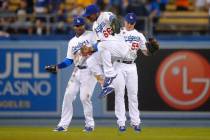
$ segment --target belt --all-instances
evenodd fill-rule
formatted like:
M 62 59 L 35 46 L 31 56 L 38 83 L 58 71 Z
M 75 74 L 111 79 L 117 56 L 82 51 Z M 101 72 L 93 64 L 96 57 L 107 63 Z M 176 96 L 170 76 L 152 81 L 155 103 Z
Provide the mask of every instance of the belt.
M 84 66 L 78 65 L 77 67 L 80 69 L 86 69 L 87 67 L 88 66 Z
M 125 61 L 121 60 L 117 60 L 117 62 L 128 64 L 133 64 L 135 62 L 133 61 L 127 61 L 123 60 Z

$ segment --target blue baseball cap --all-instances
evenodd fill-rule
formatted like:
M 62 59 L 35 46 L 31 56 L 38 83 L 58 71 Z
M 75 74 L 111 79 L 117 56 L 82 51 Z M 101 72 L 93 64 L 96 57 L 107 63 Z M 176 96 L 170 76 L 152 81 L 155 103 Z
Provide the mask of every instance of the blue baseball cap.
M 75 17 L 73 20 L 73 26 L 78 26 L 85 25 L 85 22 L 84 18 L 80 17 Z
M 125 20 L 130 24 L 134 24 L 136 21 L 136 15 L 133 13 L 129 13 L 125 16 Z
M 99 7 L 97 5 L 93 4 L 88 6 L 85 8 L 85 11 L 83 15 L 85 17 L 87 17 L 93 14 L 97 14 L 96 13 L 100 12 Z

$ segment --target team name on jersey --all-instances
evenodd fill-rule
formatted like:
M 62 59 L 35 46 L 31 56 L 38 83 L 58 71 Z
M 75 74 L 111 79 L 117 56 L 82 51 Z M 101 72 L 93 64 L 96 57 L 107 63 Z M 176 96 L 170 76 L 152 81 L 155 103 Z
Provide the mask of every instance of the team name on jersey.
M 106 25 L 106 23 L 105 22 L 101 22 L 95 29 L 96 34 L 97 33 L 101 33 L 103 29 Z
M 126 42 L 130 42 L 130 43 L 134 41 L 139 42 L 140 42 L 141 38 L 140 40 L 140 37 L 136 36 L 132 36 L 131 35 L 127 36 L 124 36 L 124 38 Z
M 87 40 L 86 40 L 82 42 L 80 42 L 75 46 L 72 47 L 72 50 L 73 54 L 76 54 L 78 50 L 80 50 L 82 46 L 90 44 L 91 43 Z

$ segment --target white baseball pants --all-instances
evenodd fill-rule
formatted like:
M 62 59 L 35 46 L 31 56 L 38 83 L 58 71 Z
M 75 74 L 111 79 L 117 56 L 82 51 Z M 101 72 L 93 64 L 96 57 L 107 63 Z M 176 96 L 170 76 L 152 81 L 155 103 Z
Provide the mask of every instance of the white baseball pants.
M 80 99 L 82 103 L 84 111 L 85 121 L 85 126 L 88 127 L 94 127 L 93 110 L 91 98 L 96 84 L 96 81 L 94 76 L 89 73 L 91 72 L 87 69 L 79 69 L 74 73 L 73 73 L 68 83 L 65 93 L 63 101 L 61 117 L 61 119 L 58 125 L 59 126 L 61 126 L 67 129 L 72 119 L 73 113 L 73 102 L 76 98 L 77 93 L 80 91 Z
M 117 118 L 117 124 L 120 126 L 125 126 L 126 116 L 125 104 L 124 97 L 125 91 L 125 87 L 126 85 L 128 96 L 129 114 L 131 121 L 131 125 L 139 125 L 140 123 L 140 113 L 138 109 L 138 96 L 137 98 L 138 90 L 138 77 L 136 65 L 135 63 L 131 64 L 127 64 L 119 62 L 115 62 L 114 64 L 114 68 L 116 69 L 118 75 L 116 78 L 115 82 L 113 82 L 113 84 L 115 88 L 115 114 Z
M 122 59 L 128 54 L 129 50 L 129 46 L 122 40 L 123 41 L 118 41 L 114 40 L 116 41 L 102 41 L 98 43 L 98 50 L 97 55 L 93 55 L 88 58 L 87 62 L 88 68 L 92 69 L 90 70 L 95 70 L 99 69 L 99 64 L 101 69 L 103 65 L 103 70 L 99 70 L 104 72 L 105 77 L 112 77 L 116 76 L 116 72 L 113 67 L 113 63 L 112 65 L 113 60 L 118 59 Z M 95 57 L 96 58 L 91 58 L 91 57 Z M 94 62 L 94 61 L 98 61 L 99 62 Z M 95 64 L 97 65 L 92 65 Z

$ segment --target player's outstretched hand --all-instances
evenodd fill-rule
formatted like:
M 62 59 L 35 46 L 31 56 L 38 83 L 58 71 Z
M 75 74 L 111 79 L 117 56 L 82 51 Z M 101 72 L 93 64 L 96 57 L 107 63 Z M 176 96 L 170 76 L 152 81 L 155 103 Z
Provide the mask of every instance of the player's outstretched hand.
M 146 42 L 146 46 L 150 54 L 152 55 L 158 51 L 159 49 L 159 45 L 158 41 L 154 38 L 149 38 L 147 44 Z
M 55 65 L 46 65 L 45 68 L 46 71 L 52 73 L 53 74 L 57 74 L 57 66 Z

